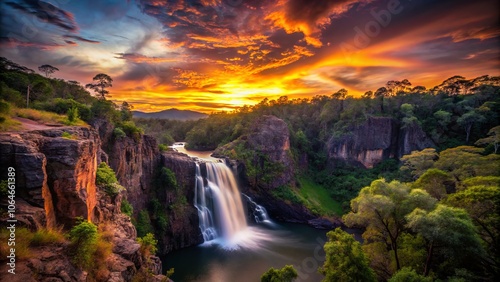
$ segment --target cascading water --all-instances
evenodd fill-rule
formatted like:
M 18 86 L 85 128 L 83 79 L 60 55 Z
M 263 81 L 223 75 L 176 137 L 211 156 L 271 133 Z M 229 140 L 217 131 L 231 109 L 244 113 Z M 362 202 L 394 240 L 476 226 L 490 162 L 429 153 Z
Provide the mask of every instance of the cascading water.
M 200 223 L 199 225 L 205 242 L 212 242 L 220 245 L 226 249 L 237 249 L 241 247 L 247 247 L 252 248 L 260 243 L 258 242 L 269 238 L 265 234 L 248 225 L 242 198 L 233 173 L 230 168 L 223 163 L 219 162 L 205 162 L 203 166 L 196 164 L 195 206 L 198 211 Z M 252 207 L 257 222 L 269 220 L 264 208 L 258 205 L 245 195 L 248 199 L 249 203 Z

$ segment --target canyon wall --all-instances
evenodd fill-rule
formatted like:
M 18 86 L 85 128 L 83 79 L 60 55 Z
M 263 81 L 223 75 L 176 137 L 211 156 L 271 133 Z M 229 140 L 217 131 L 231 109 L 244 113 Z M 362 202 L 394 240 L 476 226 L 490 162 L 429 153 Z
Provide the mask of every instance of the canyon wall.
M 240 179 L 243 192 L 253 198 L 256 202 L 265 207 L 271 217 L 282 221 L 306 223 L 315 217 L 308 209 L 301 205 L 278 198 L 272 193 L 277 189 L 291 189 L 296 186 L 295 180 L 296 168 L 290 149 L 290 138 L 287 124 L 282 120 L 274 116 L 262 116 L 253 124 L 248 133 L 242 136 L 236 140 L 217 149 L 213 155 L 217 157 L 223 157 L 236 160 L 236 170 Z M 251 152 L 249 153 L 239 153 L 235 151 Z M 250 161 L 242 158 L 251 158 Z M 251 168 L 252 173 L 248 172 Z
M 415 123 L 404 127 L 397 121 L 389 117 L 370 117 L 360 125 L 353 128 L 348 132 L 338 137 L 331 137 L 327 143 L 327 150 L 330 163 L 334 164 L 339 161 L 354 165 L 358 165 L 367 168 L 371 168 L 378 163 L 389 158 L 399 158 L 416 150 L 420 150 L 431 147 L 436 147 L 430 138 L 428 138 L 419 125 Z
M 161 263 L 155 256 L 145 262 L 140 252 L 140 246 L 136 241 L 136 231 L 129 218 L 120 211 L 121 202 L 127 191 L 122 191 L 119 195 L 109 196 L 95 184 L 97 165 L 103 154 L 101 150 L 101 141 L 98 134 L 94 129 L 86 127 L 62 127 L 44 130 L 10 133 L 0 133 L 0 161 L 2 168 L 13 167 L 16 171 L 16 217 L 20 226 L 24 226 L 33 231 L 43 228 L 61 227 L 66 230 L 74 226 L 77 216 L 99 225 L 99 228 L 105 228 L 112 238 L 113 250 L 106 262 L 109 281 L 130 281 L 140 268 L 147 268 L 154 276 L 153 281 L 159 281 L 164 278 L 161 274 Z M 38 276 L 37 281 L 87 281 L 87 273 L 73 266 L 67 254 L 67 244 L 48 247 L 32 247 L 32 257 L 17 263 L 19 277 L 26 281 L 34 281 L 33 272 Z M 3 199 L 0 205 L 4 207 L 7 203 Z M 6 218 L 2 218 L 0 222 L 4 225 Z M 62 137 L 66 131 L 67 139 Z

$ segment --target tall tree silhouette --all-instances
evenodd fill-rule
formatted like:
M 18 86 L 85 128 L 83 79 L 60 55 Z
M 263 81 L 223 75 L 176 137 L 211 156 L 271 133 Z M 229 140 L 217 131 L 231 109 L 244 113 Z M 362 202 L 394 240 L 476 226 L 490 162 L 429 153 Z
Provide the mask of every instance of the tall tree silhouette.
M 50 75 L 56 71 L 58 71 L 60 70 L 56 67 L 46 64 L 38 67 L 38 70 L 43 73 L 44 73 L 47 78 L 51 76 Z
M 102 99 L 105 99 L 105 95 L 109 93 L 110 92 L 105 89 L 108 87 L 112 87 L 112 84 L 113 80 L 109 75 L 102 73 L 96 75 L 93 79 L 94 83 L 90 83 L 85 85 L 85 87 L 91 89 L 95 92 L 100 95 Z

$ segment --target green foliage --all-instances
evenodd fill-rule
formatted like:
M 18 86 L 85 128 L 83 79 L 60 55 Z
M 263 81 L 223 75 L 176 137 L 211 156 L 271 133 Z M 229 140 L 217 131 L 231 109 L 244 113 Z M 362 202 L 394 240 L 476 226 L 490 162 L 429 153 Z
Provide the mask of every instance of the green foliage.
M 285 201 L 289 201 L 291 203 L 298 204 L 302 204 L 304 200 L 300 197 L 298 195 L 291 187 L 287 186 L 280 186 L 271 191 L 271 192 L 273 196 L 279 199 L 281 199 Z
M 168 151 L 169 148 L 168 147 L 166 144 L 159 144 L 158 147 L 159 151 L 162 152 Z
M 112 168 L 108 166 L 105 162 L 101 162 L 98 167 L 96 174 L 96 184 L 100 185 L 101 184 L 112 184 L 118 182 L 118 181 Z
M 70 249 L 72 259 L 74 263 L 84 269 L 88 270 L 92 269 L 93 265 L 93 255 L 97 248 L 98 237 L 98 233 L 97 228 L 94 224 L 86 221 L 82 221 L 77 225 L 72 228 L 69 233 L 69 238 L 71 242 Z
M 154 230 L 151 224 L 151 221 L 147 210 L 141 210 L 138 215 L 136 226 L 137 232 L 137 236 L 139 237 L 143 237 L 147 235 L 149 233 L 154 233 Z
M 384 178 L 390 181 L 391 180 L 403 178 L 398 170 L 399 165 L 397 160 L 390 159 L 377 164 L 374 168 L 370 169 L 348 166 L 338 166 L 331 170 L 326 169 L 319 172 L 310 171 L 311 177 L 317 183 L 328 189 L 331 198 L 341 203 L 345 211 L 348 211 L 349 207 L 349 201 L 357 195 L 361 188 L 368 186 L 373 181 L 380 178 Z
M 431 168 L 424 172 L 414 183 L 412 187 L 426 190 L 430 195 L 439 200 L 445 197 L 447 193 L 447 186 L 453 185 L 453 180 L 448 173 L 445 172 L 438 169 Z
M 137 127 L 133 121 L 126 121 L 119 124 L 119 127 L 122 128 L 126 135 L 131 138 L 138 142 L 140 140 L 142 133 L 143 135 L 143 131 L 141 128 Z
M 474 266 L 474 262 L 467 258 L 474 257 L 476 261 L 480 261 L 484 256 L 484 250 L 478 235 L 472 221 L 466 211 L 462 209 L 450 207 L 440 204 L 439 203 L 433 211 L 427 211 L 417 208 L 410 213 L 406 217 L 408 221 L 407 225 L 414 231 L 422 235 L 427 241 L 427 258 L 424 270 L 424 275 L 428 275 L 431 269 L 438 271 L 443 271 L 446 267 L 447 273 L 451 269 L 461 268 L 469 268 Z M 442 263 L 435 267 L 432 263 Z
M 486 272 L 492 277 L 499 274 L 500 270 L 500 259 L 497 254 L 500 247 L 500 212 L 500 186 L 498 182 L 499 177 L 477 177 L 470 179 L 471 186 L 466 189 L 451 195 L 443 202 L 452 206 L 462 208 L 466 210 L 473 221 L 475 225 L 487 251 L 487 258 L 482 262 L 486 267 Z
M 113 131 L 113 135 L 115 139 L 121 139 L 125 137 L 126 137 L 126 133 L 124 132 L 122 128 L 118 127 L 114 127 L 116 128 Z
M 495 155 L 498 151 L 499 146 L 500 148 L 500 126 L 496 126 L 496 127 L 491 128 L 488 133 L 488 137 L 480 139 L 475 142 L 475 145 L 481 146 L 486 145 L 491 145 L 494 147 L 494 151 Z M 1 109 L 0 112 L 1 114 Z
M 413 179 L 416 179 L 422 175 L 425 171 L 433 166 L 435 161 L 437 160 L 438 156 L 435 149 L 431 148 L 428 148 L 421 151 L 413 151 L 410 155 L 406 155 L 401 158 L 402 163 L 401 170 L 404 171 L 409 171 L 413 177 Z
M 122 121 L 131 121 L 133 116 L 132 111 L 131 112 L 132 107 L 131 105 L 124 101 L 121 106 L 120 108 L 121 118 Z
M 363 234 L 363 238 L 372 244 L 387 244 L 390 255 L 385 256 L 391 261 L 379 261 L 374 268 L 379 276 L 384 277 L 387 273 L 391 273 L 401 268 L 401 264 L 398 252 L 400 236 L 406 228 L 406 220 L 405 216 L 417 208 L 424 210 L 432 210 L 437 201 L 426 192 L 419 189 L 411 189 L 408 185 L 395 181 L 388 183 L 384 179 L 373 181 L 370 186 L 363 188 L 360 192 L 358 196 L 351 201 L 351 207 L 352 211 L 344 216 L 343 219 L 346 225 L 352 227 L 356 226 L 366 228 Z M 374 261 L 375 256 L 382 251 L 379 249 L 374 253 L 368 253 L 371 260 Z
M 309 210 L 314 211 L 318 214 L 323 215 L 342 215 L 343 212 L 341 204 L 333 199 L 330 194 L 326 188 L 316 183 L 308 177 L 301 177 L 298 179 L 300 186 L 300 195 L 302 198 L 304 203 Z
M 145 134 L 155 137 L 159 144 L 166 144 L 170 145 L 177 141 L 181 141 L 186 139 L 186 134 L 193 128 L 197 121 L 181 121 L 175 120 L 157 119 L 153 119 L 133 118 L 136 125 L 140 127 L 144 130 Z
M 76 137 L 75 135 L 65 131 L 63 133 L 62 131 L 61 137 L 65 139 L 68 139 L 72 140 L 77 139 L 77 135 Z
M 40 229 L 34 232 L 33 237 L 32 237 L 30 242 L 30 246 L 40 246 L 54 244 L 58 244 L 62 243 L 66 241 L 66 239 L 61 231 L 62 230 L 57 230 L 47 229 L 43 228 L 45 229 Z
M 285 265 L 283 268 L 279 269 L 275 269 L 272 267 L 261 276 L 261 282 L 291 282 L 295 280 L 298 276 L 297 272 L 292 265 Z
M 133 208 L 131 204 L 129 203 L 127 199 L 123 199 L 121 203 L 121 207 L 120 208 L 122 213 L 127 215 L 131 217 L 133 213 Z
M 431 282 L 434 280 L 430 277 L 426 277 L 422 275 L 417 274 L 415 270 L 409 267 L 404 267 L 392 276 L 388 281 L 389 282 Z
M 77 107 L 73 107 L 69 109 L 67 113 L 69 123 L 72 124 L 76 123 L 79 117 L 78 109 Z
M 108 166 L 105 162 L 101 162 L 98 167 L 96 174 L 96 184 L 104 187 L 104 191 L 110 196 L 114 196 L 118 195 L 121 191 L 125 189 L 124 187 L 119 184 L 117 179 L 115 173 L 112 168 Z
M 140 243 L 141 247 L 141 251 L 144 256 L 144 257 L 148 257 L 149 253 L 154 255 L 157 251 L 157 247 L 158 241 L 157 241 L 152 233 L 147 233 L 146 235 L 142 237 L 138 237 L 137 240 Z
M 4 101 L 0 100 L 0 115 L 8 115 L 10 114 L 11 106 L 9 103 Z
M 115 106 L 112 102 L 107 100 L 99 99 L 100 100 L 96 100 L 92 103 L 91 110 L 91 115 L 95 118 L 104 119 L 109 121 L 113 123 L 116 123 L 120 121 L 120 114 L 117 110 L 116 112 Z
M 455 148 L 451 148 L 443 151 L 439 154 L 439 159 L 434 166 L 439 169 L 448 172 L 452 177 L 458 181 L 462 181 L 468 178 L 476 176 L 500 176 L 500 156 L 495 154 L 483 156 L 484 149 L 470 146 L 460 146 Z
M 376 281 L 374 272 L 369 266 L 369 261 L 363 251 L 359 242 L 355 240 L 353 236 L 339 228 L 336 229 L 327 233 L 328 239 L 324 246 L 324 249 L 326 253 L 326 260 L 324 264 L 318 271 L 326 277 L 322 281 L 337 281 L 341 282 L 356 281 Z
M 170 169 L 166 167 L 162 167 L 160 171 L 159 178 L 159 185 L 164 188 L 170 188 L 177 189 L 178 187 L 176 177 L 175 175 Z

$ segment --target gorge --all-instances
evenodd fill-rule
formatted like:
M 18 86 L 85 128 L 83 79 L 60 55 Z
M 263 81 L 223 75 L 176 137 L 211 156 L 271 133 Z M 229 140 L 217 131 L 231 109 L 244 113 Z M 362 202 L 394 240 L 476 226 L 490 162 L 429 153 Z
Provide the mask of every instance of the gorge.
M 183 144 L 176 145 L 172 147 L 196 159 L 196 179 L 194 204 L 198 211 L 200 228 L 204 240 L 203 244 L 174 252 L 163 257 L 165 269 L 174 268 L 175 272 L 172 278 L 177 281 L 258 281 L 261 274 L 271 267 L 280 267 L 285 264 L 292 264 L 298 267 L 300 277 L 308 281 L 320 281 L 321 277 L 315 269 L 324 262 L 324 254 L 322 246 L 326 240 L 326 231 L 312 228 L 304 225 L 276 223 L 272 222 L 267 214 L 266 209 L 253 201 L 251 197 L 241 193 L 238 183 L 230 166 L 222 159 L 211 158 L 209 152 L 201 153 L 184 149 Z

